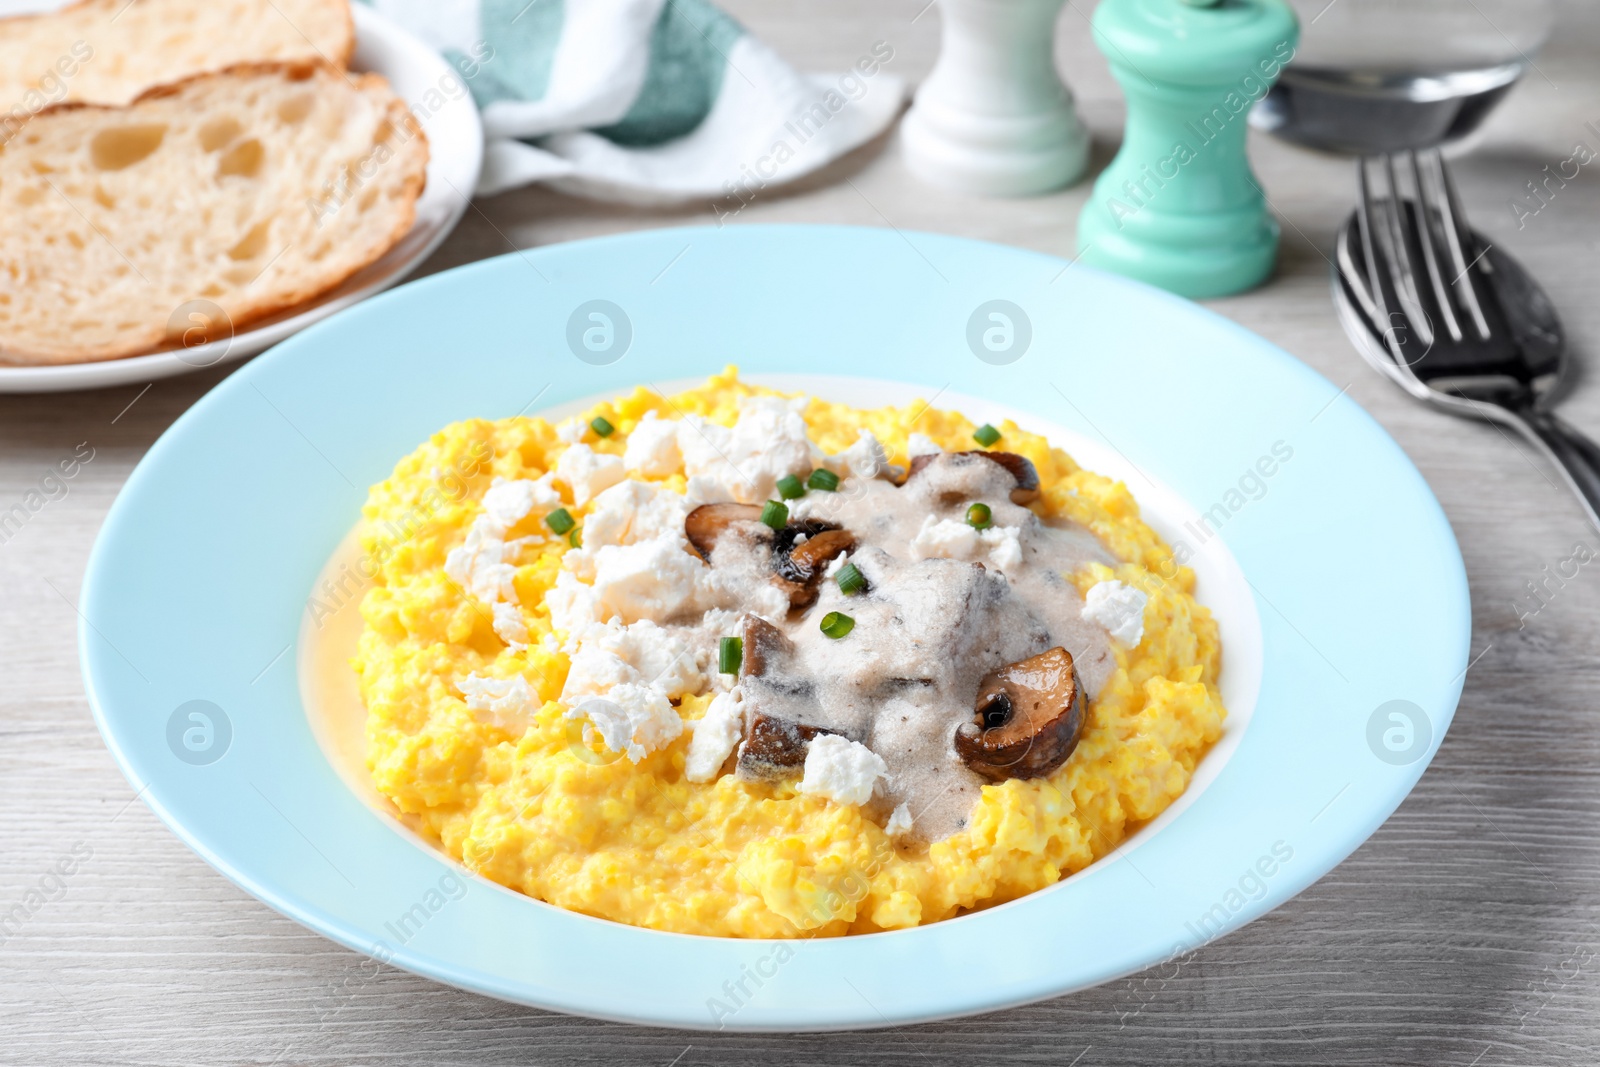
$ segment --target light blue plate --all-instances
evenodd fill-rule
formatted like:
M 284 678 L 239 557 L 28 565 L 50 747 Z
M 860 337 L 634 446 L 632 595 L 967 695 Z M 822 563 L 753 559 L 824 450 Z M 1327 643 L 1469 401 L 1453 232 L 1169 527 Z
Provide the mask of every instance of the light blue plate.
M 1470 609 L 1462 561 L 1446 520 L 1422 478 L 1389 436 L 1331 384 L 1267 342 L 1202 309 L 1149 288 L 1040 255 L 947 237 L 845 228 L 728 227 L 661 231 L 562 245 L 474 264 L 407 285 L 312 327 L 236 372 L 172 426 L 133 473 L 104 525 L 84 582 L 80 644 L 90 702 L 110 749 L 157 815 L 206 860 L 264 902 L 344 945 L 438 980 L 509 1000 L 586 1015 L 673 1026 L 787 1030 L 871 1027 L 984 1011 L 1077 990 L 1167 959 L 1263 914 L 1313 883 L 1368 837 L 1412 788 L 1449 724 L 1467 665 Z M 751 942 L 654 933 L 561 911 L 478 880 L 417 843 L 354 796 L 320 751 L 301 705 L 292 649 L 317 572 L 356 520 L 367 488 L 436 429 L 465 416 L 502 417 L 661 380 L 700 377 L 734 361 L 748 373 L 889 379 L 1022 412 L 1094 452 L 1188 502 L 1163 512 L 1162 528 L 1226 570 L 1236 560 L 1247 593 L 1225 627 L 1246 635 L 1225 649 L 1224 681 L 1255 698 L 1249 726 L 1201 764 L 1208 784 L 1128 851 L 1057 886 L 996 909 L 909 931 L 834 940 Z M 1200 512 L 1222 527 L 1218 538 L 1193 523 Z

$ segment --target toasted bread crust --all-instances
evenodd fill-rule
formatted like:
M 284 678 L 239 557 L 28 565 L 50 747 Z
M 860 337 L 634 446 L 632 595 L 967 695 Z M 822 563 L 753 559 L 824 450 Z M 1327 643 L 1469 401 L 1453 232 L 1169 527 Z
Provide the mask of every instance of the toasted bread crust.
M 188 75 L 224 70 L 248 59 L 283 60 L 316 60 L 348 69 L 356 46 L 355 24 L 349 0 L 300 0 L 286 6 L 300 14 L 313 9 L 321 24 L 310 26 L 310 37 L 276 0 L 265 0 L 255 24 L 228 25 L 244 47 L 219 51 L 234 53 L 231 58 L 196 61 L 189 56 L 168 57 L 178 68 L 163 67 L 141 85 L 130 73 L 120 77 L 106 76 L 110 84 L 93 85 L 99 69 L 91 67 L 91 88 L 85 92 L 78 77 L 65 78 L 62 102 L 77 100 L 115 104 L 128 102 L 148 85 L 180 80 Z M 166 3 L 173 18 L 192 10 L 199 0 L 76 0 L 54 10 L 0 17 L 0 43 L 32 37 L 31 50 L 24 62 L 0 48 L 0 97 L 8 105 L 19 102 L 33 86 L 23 79 L 51 75 L 48 53 L 36 71 L 31 65 L 44 50 L 40 39 L 49 40 L 51 28 L 70 38 L 87 25 L 106 31 L 79 39 L 95 55 L 108 47 L 124 51 L 148 47 L 148 42 L 120 39 L 110 26 L 128 27 L 127 12 Z M 259 43 L 259 31 L 286 25 L 293 31 L 279 34 L 277 41 Z M 328 20 L 337 20 L 339 30 L 326 33 Z M 112 87 L 121 90 L 107 97 Z M 121 37 L 133 36 L 130 28 Z

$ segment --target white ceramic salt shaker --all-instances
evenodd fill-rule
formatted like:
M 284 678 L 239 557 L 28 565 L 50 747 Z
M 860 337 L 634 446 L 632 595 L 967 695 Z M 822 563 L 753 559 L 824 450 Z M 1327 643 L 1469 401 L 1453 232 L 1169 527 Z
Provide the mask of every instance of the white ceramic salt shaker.
M 942 21 L 941 51 L 934 69 L 918 91 L 901 129 L 907 165 L 923 180 L 952 190 L 990 196 L 1027 196 L 1067 186 L 1081 176 L 1087 162 L 1089 137 L 1074 109 L 1072 95 L 1059 77 L 1054 58 L 1054 27 L 1065 0 L 938 0 Z

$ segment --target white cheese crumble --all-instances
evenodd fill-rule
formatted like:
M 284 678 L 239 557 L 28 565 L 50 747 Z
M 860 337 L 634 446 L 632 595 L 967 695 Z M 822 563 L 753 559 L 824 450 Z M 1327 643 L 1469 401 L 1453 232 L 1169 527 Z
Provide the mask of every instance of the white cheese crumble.
M 914 432 L 908 435 L 907 446 L 907 452 L 908 458 L 913 459 L 922 455 L 934 455 L 942 453 L 943 449 L 929 437 L 920 433 Z
M 894 810 L 884 827 L 885 833 L 891 837 L 900 836 L 910 831 L 913 825 L 913 820 L 906 803 L 901 803 Z
M 544 601 L 550 615 L 552 625 L 555 629 L 565 631 L 569 636 L 569 644 L 577 634 L 600 621 L 600 608 L 593 588 L 580 580 L 565 569 L 557 574 L 554 586 L 546 592 Z
M 530 638 L 518 604 L 500 600 L 492 605 L 493 627 L 497 635 L 514 648 L 525 648 Z
M 921 527 L 907 547 L 911 559 L 946 558 L 981 562 L 986 561 L 1003 573 L 1009 573 L 1022 563 L 1021 527 L 1011 526 L 993 526 L 981 531 L 964 522 L 952 519 L 939 520 L 931 515 L 925 517 Z
M 593 554 L 593 591 L 596 619 L 618 617 L 629 623 L 645 619 L 664 622 L 688 610 L 695 603 L 697 587 L 705 578 L 708 567 L 681 547 L 677 539 L 662 537 L 627 545 L 606 545 Z
M 648 477 L 665 477 L 679 470 L 683 464 L 683 456 L 677 441 L 681 423 L 676 420 L 660 420 L 654 411 L 648 411 L 629 434 L 622 460 L 626 468 Z
M 623 480 L 625 476 L 624 460 L 618 456 L 596 452 L 587 445 L 579 443 L 571 446 L 560 455 L 554 474 L 555 480 L 565 483 L 570 488 L 576 505 L 580 507 L 604 490 Z
M 587 423 L 575 417 L 560 424 L 556 429 L 556 433 L 559 439 L 569 444 L 576 444 L 582 441 L 589 427 Z
M 560 496 L 553 488 L 550 475 L 546 474 L 537 480 L 508 480 L 496 477 L 482 499 L 483 512 L 499 529 L 501 534 L 535 510 L 549 512 L 561 506 Z
M 924 520 L 917 534 L 907 546 L 909 554 L 913 559 L 940 558 L 952 558 L 965 559 L 977 551 L 979 544 L 979 532 L 968 524 L 948 519 L 940 520 L 929 514 Z
M 677 440 L 686 476 L 689 480 L 699 479 L 714 485 L 721 485 L 721 472 L 716 468 L 728 462 L 726 457 L 731 445 L 732 431 L 728 428 L 708 421 L 697 415 L 689 414 L 678 423 Z
M 468 529 L 464 543 L 448 552 L 444 568 L 446 574 L 466 589 L 471 595 L 488 604 L 516 596 L 512 582 L 516 568 L 505 561 L 508 553 L 502 530 L 483 523 L 481 517 Z
M 612 689 L 606 697 L 588 697 L 567 712 L 567 719 L 587 718 L 593 731 L 598 733 L 607 748 L 626 754 L 632 763 L 637 763 L 650 753 L 665 747 L 683 733 L 683 720 L 658 688 L 624 683 Z M 585 739 L 591 736 L 590 729 L 586 728 Z
M 990 562 L 1003 573 L 1010 574 L 1023 563 L 1023 552 L 1020 537 L 1020 528 L 1011 526 L 992 527 L 982 532 L 980 536 L 989 547 Z
M 462 694 L 469 710 L 480 713 L 479 718 L 503 729 L 515 732 L 526 729 L 535 710 L 535 696 L 525 679 L 519 675 L 503 679 L 470 674 L 457 681 L 457 687 Z
M 827 458 L 825 462 L 830 469 L 842 476 L 851 476 L 866 479 L 876 478 L 887 470 L 889 466 L 887 452 L 879 440 L 871 433 L 863 429 L 859 433 L 857 441 L 842 452 Z
M 679 423 L 678 442 L 688 483 L 688 497 L 692 504 L 727 501 L 759 503 L 772 497 L 777 479 L 787 474 L 803 475 L 814 468 L 814 452 L 802 414 L 808 402 L 807 398 L 744 397 L 738 422 L 730 429 L 690 414 Z
M 1086 620 L 1104 627 L 1112 637 L 1131 648 L 1136 647 L 1142 640 L 1144 629 L 1144 611 L 1149 599 L 1145 593 L 1120 581 L 1110 580 L 1098 583 L 1087 591 L 1081 616 Z
M 449 551 L 444 568 L 447 575 L 492 609 L 495 632 L 513 648 L 525 647 L 529 636 L 517 605 L 518 599 L 513 582 L 517 567 L 511 562 L 522 545 L 546 540 L 539 533 L 507 541 L 506 532 L 533 512 L 554 510 L 561 503 L 548 474 L 537 480 L 508 480 L 496 478 L 482 500 L 482 510 L 467 531 L 463 544 Z
M 689 508 L 683 496 L 668 489 L 629 479 L 607 489 L 595 497 L 590 513 L 584 522 L 583 552 L 590 553 L 608 545 L 624 545 L 663 537 L 684 544 L 684 524 Z
M 584 527 L 584 547 L 565 553 L 562 570 L 545 598 L 553 627 L 567 632 L 569 651 L 593 624 L 615 619 L 623 623 L 664 622 L 693 608 L 709 570 L 699 558 L 689 553 L 683 523 L 689 508 L 683 496 L 667 489 L 630 479 L 597 495 Z
M 627 626 L 616 622 L 592 626 L 575 637 L 575 650 L 571 652 L 569 670 L 562 694 L 562 700 L 570 705 L 585 696 L 603 696 L 622 683 L 656 687 L 669 699 L 703 691 L 706 682 L 689 645 L 674 633 L 646 620 Z
M 694 731 L 686 758 L 685 777 L 691 782 L 702 782 L 714 779 L 740 739 L 742 732 L 742 692 L 736 687 L 730 691 L 717 694 L 712 700 L 703 717 L 693 725 Z
M 870 799 L 877 780 L 887 775 L 887 763 L 864 745 L 834 734 L 821 734 L 808 744 L 803 777 L 798 787 L 800 793 L 822 796 L 841 804 L 862 805 Z

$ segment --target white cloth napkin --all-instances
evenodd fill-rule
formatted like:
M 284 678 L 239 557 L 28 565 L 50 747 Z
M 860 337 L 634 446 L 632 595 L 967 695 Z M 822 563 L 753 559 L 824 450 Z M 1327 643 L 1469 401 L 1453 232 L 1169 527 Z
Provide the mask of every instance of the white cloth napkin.
M 490 194 L 541 181 L 579 196 L 637 203 L 658 203 L 733 196 L 748 200 L 757 190 L 796 180 L 876 136 L 896 118 L 904 99 L 904 81 L 886 70 L 895 55 L 886 41 L 867 46 L 850 70 L 838 74 L 802 75 L 723 12 L 703 0 L 368 0 L 374 8 L 437 48 L 454 64 L 482 110 L 488 145 L 478 193 Z

